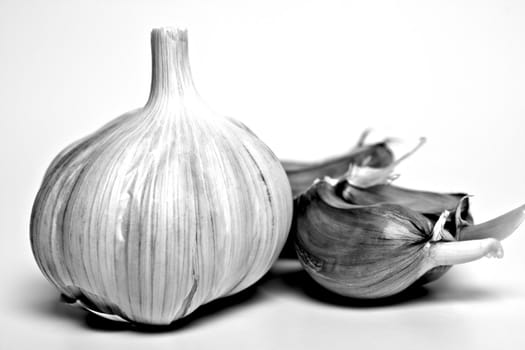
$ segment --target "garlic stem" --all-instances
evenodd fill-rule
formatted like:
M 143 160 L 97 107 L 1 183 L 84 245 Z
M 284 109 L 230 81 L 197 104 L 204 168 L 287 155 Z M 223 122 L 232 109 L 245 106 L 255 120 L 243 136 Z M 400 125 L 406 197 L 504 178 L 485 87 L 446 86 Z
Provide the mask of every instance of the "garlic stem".
M 428 243 L 430 249 L 429 254 L 431 267 L 452 265 L 465 263 L 477 260 L 483 257 L 492 257 L 503 258 L 503 249 L 499 241 L 493 238 L 486 238 L 486 239 L 458 242 L 446 242 Z
M 480 224 L 468 226 L 461 230 L 458 236 L 458 240 L 464 241 L 488 238 L 494 238 L 499 240 L 503 240 L 512 234 L 520 225 L 525 219 L 525 205 L 523 205 L 496 218 Z
M 151 36 L 152 58 L 152 75 L 150 95 L 148 100 L 147 105 L 155 104 L 157 102 L 165 103 L 166 99 L 176 101 L 181 97 L 189 95 L 196 95 L 196 91 L 194 85 L 189 64 L 188 49 L 187 31 L 173 28 L 159 28 L 153 30 Z

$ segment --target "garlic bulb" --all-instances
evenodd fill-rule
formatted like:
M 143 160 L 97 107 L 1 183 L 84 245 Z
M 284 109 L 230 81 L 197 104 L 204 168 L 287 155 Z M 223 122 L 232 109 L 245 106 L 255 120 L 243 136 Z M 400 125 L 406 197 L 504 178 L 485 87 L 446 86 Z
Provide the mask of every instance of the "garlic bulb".
M 304 193 L 295 200 L 294 224 L 292 230 L 298 257 L 303 266 L 313 279 L 328 289 L 339 294 L 356 298 L 377 298 L 386 297 L 400 292 L 415 283 L 427 282 L 441 276 L 450 265 L 469 262 L 487 256 L 503 257 L 502 246 L 496 238 L 504 238 L 517 228 L 525 217 L 523 206 L 486 223 L 478 225 L 462 226 L 466 224 L 456 216 L 458 225 L 456 236 L 470 238 L 459 242 L 445 227 L 449 215 L 449 211 L 444 211 L 437 221 L 433 221 L 420 213 L 399 204 L 381 203 L 362 205 L 348 203 L 341 196 L 340 182 L 329 178 L 317 181 Z M 461 214 L 461 204 L 456 211 L 456 215 Z M 424 276 L 427 280 L 420 280 Z
M 137 323 L 162 325 L 187 315 L 201 305 L 218 298 L 238 292 L 253 284 L 267 272 L 278 255 L 287 237 L 292 217 L 292 194 L 286 175 L 279 161 L 269 148 L 241 123 L 215 114 L 203 103 L 194 86 L 188 62 L 187 33 L 182 30 L 161 28 L 152 31 L 152 80 L 150 97 L 144 107 L 122 115 L 92 134 L 69 146 L 56 157 L 48 169 L 35 201 L 31 218 L 31 242 L 34 255 L 42 272 L 57 289 L 69 298 L 76 299 L 95 312 Z

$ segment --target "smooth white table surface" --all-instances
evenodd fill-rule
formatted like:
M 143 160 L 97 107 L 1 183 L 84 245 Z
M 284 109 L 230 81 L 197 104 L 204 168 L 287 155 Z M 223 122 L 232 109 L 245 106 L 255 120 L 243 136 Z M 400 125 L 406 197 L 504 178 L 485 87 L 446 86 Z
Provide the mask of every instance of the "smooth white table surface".
M 351 146 L 365 127 L 392 127 L 412 135 L 429 137 L 426 146 L 399 168 L 399 185 L 437 191 L 463 191 L 473 194 L 472 211 L 478 223 L 525 203 L 525 97 L 525 7 L 521 1 L 443 1 L 434 3 L 413 1 L 267 1 L 263 2 L 221 1 L 1 1 L 0 6 L 0 277 L 0 349 L 125 349 L 146 348 L 353 349 L 367 348 L 412 349 L 525 349 L 525 253 L 525 226 L 503 242 L 505 256 L 502 260 L 487 259 L 454 268 L 440 280 L 386 303 L 355 303 L 323 291 L 294 263 L 279 263 L 255 286 L 235 296 L 209 304 L 172 327 L 157 331 L 140 330 L 105 321 L 60 301 L 59 295 L 40 273 L 30 251 L 29 214 L 44 171 L 54 156 L 65 146 L 128 110 L 141 106 L 147 98 L 150 75 L 149 30 L 160 25 L 189 26 L 191 63 L 197 88 L 214 109 L 245 122 L 282 158 L 314 159 L 342 152 Z

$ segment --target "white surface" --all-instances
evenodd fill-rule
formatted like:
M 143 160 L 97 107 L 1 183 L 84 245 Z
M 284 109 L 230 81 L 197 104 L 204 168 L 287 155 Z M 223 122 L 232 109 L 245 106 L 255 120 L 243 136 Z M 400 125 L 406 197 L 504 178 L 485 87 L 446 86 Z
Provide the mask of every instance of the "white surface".
M 138 332 L 104 322 L 59 302 L 58 294 L 39 272 L 30 252 L 28 226 L 31 205 L 47 165 L 62 148 L 120 114 L 144 104 L 148 94 L 150 74 L 149 32 L 151 28 L 166 25 L 189 27 L 190 57 L 197 89 L 215 110 L 245 122 L 282 158 L 312 159 L 346 151 L 365 127 L 392 127 L 429 138 L 427 145 L 401 167 L 400 185 L 439 191 L 464 191 L 474 194 L 473 211 L 478 223 L 525 202 L 524 132 L 525 128 L 525 3 L 518 1 L 263 1 L 5 1 L 0 2 L 0 159 L 4 162 L 0 174 L 0 273 L 3 279 L 0 291 L 0 348 L 110 349 L 157 348 L 226 348 L 341 349 L 370 347 L 448 349 L 524 348 L 525 338 L 521 325 L 525 322 L 524 227 L 503 243 L 507 254 L 503 260 L 487 260 L 456 267 L 438 282 L 393 305 L 360 306 L 327 299 L 303 273 L 281 267 L 250 291 L 205 309 L 176 328 L 162 332 Z

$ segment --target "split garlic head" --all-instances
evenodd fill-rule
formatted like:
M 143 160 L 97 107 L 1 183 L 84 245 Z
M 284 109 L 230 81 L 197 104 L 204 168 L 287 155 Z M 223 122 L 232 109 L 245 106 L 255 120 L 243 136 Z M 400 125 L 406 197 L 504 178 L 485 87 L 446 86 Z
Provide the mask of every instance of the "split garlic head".
M 79 301 L 93 311 L 138 323 L 153 324 L 167 324 L 190 313 L 202 304 L 240 291 L 255 283 L 267 272 L 277 257 L 287 237 L 292 217 L 292 198 L 290 185 L 279 161 L 269 148 L 240 122 L 216 115 L 202 101 L 195 89 L 189 68 L 186 31 L 162 28 L 153 30 L 151 39 L 153 67 L 151 93 L 147 104 L 142 108 L 125 114 L 65 149 L 54 160 L 47 171 L 33 207 L 30 233 L 33 252 L 42 273 L 66 296 Z

